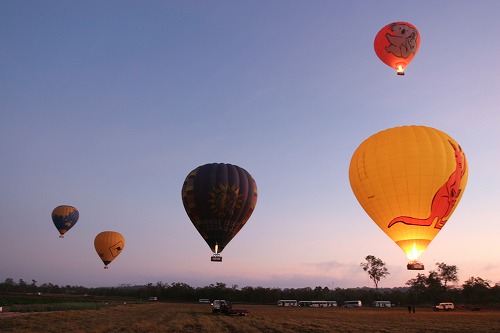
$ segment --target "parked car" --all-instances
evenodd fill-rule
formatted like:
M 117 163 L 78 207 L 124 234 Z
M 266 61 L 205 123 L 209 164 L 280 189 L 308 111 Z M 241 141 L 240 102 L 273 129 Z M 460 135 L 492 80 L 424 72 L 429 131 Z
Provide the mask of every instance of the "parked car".
M 434 311 L 440 311 L 442 310 L 447 311 L 454 310 L 455 308 L 454 303 L 448 302 L 442 302 L 437 305 L 433 307 Z

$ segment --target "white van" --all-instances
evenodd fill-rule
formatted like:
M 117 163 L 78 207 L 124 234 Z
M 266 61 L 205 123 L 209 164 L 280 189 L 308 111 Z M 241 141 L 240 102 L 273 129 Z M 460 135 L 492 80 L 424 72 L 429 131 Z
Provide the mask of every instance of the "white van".
M 354 301 L 345 301 L 344 303 L 344 307 L 362 307 L 362 303 L 361 300 L 356 300 Z
M 441 302 L 443 303 L 439 303 L 439 305 L 434 306 L 434 311 L 438 311 L 443 310 L 448 311 L 453 310 L 455 309 L 454 304 L 455 303 L 447 302 Z

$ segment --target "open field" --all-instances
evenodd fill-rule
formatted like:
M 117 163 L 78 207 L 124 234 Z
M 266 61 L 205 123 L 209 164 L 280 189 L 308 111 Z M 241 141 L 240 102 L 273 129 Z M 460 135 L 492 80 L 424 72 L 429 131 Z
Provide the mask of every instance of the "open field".
M 31 313 L 14 316 L 7 311 L 0 315 L 0 332 L 61 332 L 96 333 L 133 332 L 266 332 L 274 333 L 281 332 L 315 333 L 320 332 L 500 332 L 500 311 L 495 310 L 435 312 L 430 309 L 417 308 L 416 313 L 409 314 L 406 308 L 389 308 L 385 309 L 367 308 L 352 309 L 348 308 L 280 308 L 269 305 L 238 305 L 234 307 L 250 310 L 250 316 L 229 316 L 218 314 L 212 314 L 210 305 L 204 304 L 159 303 L 124 304 L 92 310 L 77 310 Z

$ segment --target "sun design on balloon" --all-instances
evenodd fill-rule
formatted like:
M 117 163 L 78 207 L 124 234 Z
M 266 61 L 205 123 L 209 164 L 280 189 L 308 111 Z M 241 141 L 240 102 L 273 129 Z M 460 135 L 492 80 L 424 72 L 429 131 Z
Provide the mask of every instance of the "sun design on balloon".
M 211 211 L 216 214 L 220 217 L 225 217 L 230 218 L 233 214 L 234 210 L 241 207 L 242 200 L 239 193 L 239 188 L 236 188 L 235 185 L 229 186 L 229 184 L 219 184 L 218 188 L 214 187 L 212 192 L 210 193 L 210 197 L 209 201 Z

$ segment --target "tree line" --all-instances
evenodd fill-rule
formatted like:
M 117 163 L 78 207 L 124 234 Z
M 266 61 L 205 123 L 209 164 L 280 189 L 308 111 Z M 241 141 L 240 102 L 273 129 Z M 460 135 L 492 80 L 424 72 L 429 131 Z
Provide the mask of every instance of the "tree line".
M 436 270 L 430 270 L 428 274 L 418 273 L 416 277 L 407 281 L 405 287 L 385 288 L 377 288 L 380 280 L 389 274 L 384 262 L 372 256 L 366 256 L 367 261 L 361 265 L 375 283 L 376 288 L 365 287 L 359 288 L 336 288 L 332 289 L 322 286 L 298 288 L 273 288 L 245 286 L 241 288 L 237 285 L 229 286 L 225 283 L 219 282 L 202 287 L 193 287 L 183 282 L 165 283 L 161 281 L 144 285 L 122 285 L 115 287 L 109 287 L 89 288 L 81 286 L 60 286 L 56 284 L 48 283 L 38 284 L 36 280 L 28 282 L 21 279 L 17 282 L 8 277 L 0 286 L 0 292 L 7 293 L 42 293 L 113 297 L 126 297 L 146 301 L 150 297 L 157 297 L 159 301 L 186 302 L 196 302 L 200 299 L 224 299 L 236 302 L 262 304 L 274 304 L 281 299 L 308 300 L 335 300 L 340 304 L 347 300 L 361 300 L 366 306 L 376 300 L 388 300 L 396 305 L 405 306 L 410 304 L 415 305 L 427 305 L 447 301 L 461 304 L 479 306 L 500 306 L 500 283 L 493 284 L 488 280 L 477 277 L 470 277 L 460 287 L 456 284 L 458 280 L 458 270 L 455 266 L 442 263 L 436 263 Z
M 479 305 L 500 303 L 500 283 L 496 283 L 493 287 L 491 281 L 483 279 L 479 277 L 471 277 L 462 284 L 461 288 L 456 286 L 459 280 L 457 266 L 439 262 L 435 264 L 437 269 L 429 271 L 428 275 L 418 273 L 416 277 L 406 282 L 407 289 L 405 293 L 406 303 L 410 304 L 433 303 L 438 303 L 444 300 L 452 302 Z M 378 295 L 378 285 L 381 279 L 386 277 L 390 274 L 384 261 L 372 255 L 368 255 L 360 265 L 374 283 L 376 292 Z

